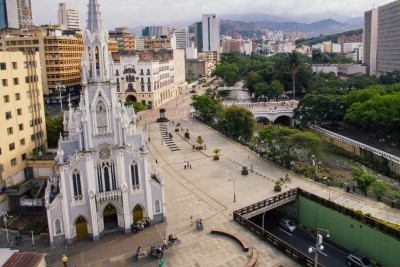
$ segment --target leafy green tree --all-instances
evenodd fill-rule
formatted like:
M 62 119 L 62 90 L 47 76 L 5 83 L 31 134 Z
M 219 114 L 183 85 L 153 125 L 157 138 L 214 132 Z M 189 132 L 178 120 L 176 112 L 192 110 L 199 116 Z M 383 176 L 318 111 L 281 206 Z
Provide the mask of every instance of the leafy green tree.
M 324 55 L 320 49 L 313 49 L 312 52 L 312 63 L 316 64 L 320 64 L 323 63 L 324 57 Z
M 347 80 L 349 89 L 361 89 L 366 88 L 372 85 L 376 85 L 379 84 L 379 80 L 377 77 L 373 76 L 371 76 L 359 73 L 358 73 L 351 75 Z
M 60 133 L 63 133 L 63 114 L 59 114 L 55 116 L 46 116 L 46 125 L 47 137 L 48 147 L 51 148 L 57 148 L 60 135 Z
M 255 85 L 263 81 L 263 78 L 257 72 L 253 71 L 252 71 L 248 73 L 247 76 L 244 77 L 245 82 L 245 86 L 249 89 L 250 92 L 254 92 L 255 90 Z
M 240 106 L 235 106 L 225 107 L 219 115 L 218 124 L 219 129 L 224 133 L 236 139 L 243 138 L 243 140 L 247 141 L 251 139 L 253 135 L 253 133 L 256 123 L 252 112 L 247 109 Z
M 373 191 L 377 198 L 377 201 L 380 201 L 388 192 L 390 188 L 389 187 L 385 182 L 378 180 L 371 185 L 372 192 Z
M 256 101 L 257 99 L 258 101 L 258 98 L 262 96 L 266 96 L 267 98 L 267 84 L 264 82 L 260 82 L 256 84 L 255 83 L 254 89 L 255 87 L 254 93 Z
M 288 54 L 288 58 L 287 65 L 291 72 L 292 80 L 292 86 L 293 99 L 295 99 L 295 95 L 296 87 L 295 78 L 299 71 L 300 66 L 302 63 L 300 59 L 300 53 L 294 50 L 292 52 Z
M 221 103 L 219 100 L 210 98 L 209 96 L 200 96 L 196 95 L 192 97 L 193 101 L 192 100 L 191 106 L 198 112 L 200 119 L 207 123 L 207 124 L 211 125 L 214 120 L 216 117 L 218 112 L 221 111 L 222 107 Z
M 214 71 L 213 70 L 212 76 L 216 76 L 221 78 L 225 81 L 228 86 L 231 86 L 235 84 L 239 79 L 239 68 L 237 64 L 233 63 L 231 64 L 227 63 L 223 63 L 218 65 L 217 66 Z
M 282 84 L 278 80 L 274 80 L 267 86 L 266 95 L 269 99 L 274 98 L 278 98 L 283 95 L 284 91 L 284 88 Z
M 376 177 L 373 175 L 365 171 L 363 168 L 356 166 L 357 167 L 352 167 L 352 172 L 353 182 L 354 180 L 357 184 L 357 188 L 366 196 L 367 196 L 368 189 L 370 188 L 372 184 L 376 181 Z
M 354 103 L 360 102 L 364 102 L 372 98 L 377 95 L 382 95 L 386 94 L 386 89 L 384 86 L 380 85 L 373 85 L 375 86 L 370 86 L 364 89 L 356 90 L 349 92 L 346 96 L 348 106 L 350 106 Z
M 141 103 L 140 102 L 128 101 L 130 102 L 126 102 L 125 105 L 133 108 L 134 109 L 136 114 L 140 112 L 141 111 L 147 110 L 147 107 Z
M 308 95 L 304 98 L 300 100 L 298 106 L 294 111 L 294 119 L 299 120 L 302 125 L 307 126 L 323 120 L 331 120 L 334 125 L 338 120 L 342 120 L 345 114 L 347 109 L 347 104 L 346 99 L 343 95 L 320 94 L 316 94 L 314 95 Z

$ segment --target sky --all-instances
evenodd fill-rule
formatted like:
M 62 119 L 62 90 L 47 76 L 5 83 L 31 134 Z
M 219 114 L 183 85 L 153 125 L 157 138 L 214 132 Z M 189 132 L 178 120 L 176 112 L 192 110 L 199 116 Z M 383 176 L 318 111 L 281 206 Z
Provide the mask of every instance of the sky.
M 201 21 L 201 14 L 215 13 L 223 18 L 223 15 L 240 14 L 261 13 L 288 18 L 316 16 L 326 13 L 328 18 L 334 13 L 342 16 L 355 17 L 363 16 L 364 11 L 372 9 L 373 5 L 378 6 L 393 2 L 393 0 L 291 0 L 207 0 L 138 0 L 98 0 L 102 14 L 103 26 L 108 29 L 125 26 L 132 28 L 140 26 L 157 26 L 161 25 L 172 26 L 178 26 L 189 25 L 197 21 Z M 58 21 L 57 17 L 58 5 L 63 0 L 31 0 L 32 5 L 33 19 L 35 25 L 47 24 L 51 23 L 55 25 Z M 86 27 L 87 4 L 90 0 L 70 0 L 65 2 L 79 4 L 81 20 L 81 27 Z

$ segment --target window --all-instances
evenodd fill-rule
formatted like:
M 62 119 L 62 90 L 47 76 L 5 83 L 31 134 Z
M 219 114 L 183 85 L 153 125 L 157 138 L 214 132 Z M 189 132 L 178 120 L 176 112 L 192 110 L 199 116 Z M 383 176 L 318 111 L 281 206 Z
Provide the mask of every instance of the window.
M 11 151 L 15 149 L 15 143 L 10 143 L 9 146 L 9 150 Z
M 160 202 L 161 201 L 157 200 L 156 199 L 154 207 L 155 213 L 160 213 L 161 212 L 160 203 Z
M 17 62 L 12 62 L 12 67 L 13 69 L 17 69 Z
M 21 98 L 20 93 L 16 93 L 15 95 L 15 99 L 18 100 L 22 99 Z
M 35 139 L 35 134 L 32 134 L 31 137 L 31 141 L 34 141 Z
M 26 153 L 24 153 L 21 155 L 22 161 L 26 160 Z
M 14 85 L 19 85 L 19 78 L 13 78 Z
M 19 124 L 19 131 L 23 131 L 24 129 L 23 123 Z
M 61 225 L 59 220 L 57 219 L 55 222 L 55 231 L 56 235 L 58 235 L 62 233 L 61 229 Z
M 7 120 L 12 118 L 12 116 L 11 111 L 7 111 L 9 112 L 5 112 L 5 116 Z
M 22 109 L 20 108 L 18 109 L 17 110 L 17 115 L 22 115 Z
M 0 70 L 6 70 L 6 63 L 2 62 L 0 62 Z
M 17 165 L 17 161 L 16 158 L 12 158 L 14 159 L 11 159 L 11 166 L 16 166 Z
M 139 181 L 138 170 L 138 166 L 136 162 L 135 162 L 131 164 L 131 178 L 133 189 L 139 189 Z
M 7 129 L 7 134 L 9 135 L 13 134 L 13 129 L 14 128 L 10 127 L 8 128 Z
M 3 97 L 4 103 L 9 103 L 10 101 L 9 95 L 4 95 Z
M 82 192 L 81 183 L 80 174 L 78 170 L 75 170 L 72 175 L 73 185 L 74 197 L 77 197 L 82 196 Z
M 8 86 L 8 80 L 6 79 L 2 79 L 2 86 Z
M 20 145 L 23 145 L 21 146 L 25 145 L 26 141 L 25 143 L 25 138 L 21 139 L 20 140 Z

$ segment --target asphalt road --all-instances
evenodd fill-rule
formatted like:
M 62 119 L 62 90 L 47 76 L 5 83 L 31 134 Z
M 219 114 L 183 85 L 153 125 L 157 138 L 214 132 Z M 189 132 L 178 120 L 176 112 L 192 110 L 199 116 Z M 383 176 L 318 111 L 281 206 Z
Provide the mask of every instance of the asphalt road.
M 298 226 L 295 232 L 291 233 L 279 227 L 279 220 L 281 217 L 277 214 L 273 212 L 267 212 L 264 219 L 264 229 L 285 242 L 299 251 L 313 259 L 314 259 L 315 253 L 309 254 L 307 250 L 311 247 L 315 247 L 316 237 Z M 325 242 L 326 239 L 328 239 L 323 233 L 323 244 L 324 248 L 322 252 L 318 254 L 318 262 L 322 265 L 326 267 L 337 267 L 346 266 L 346 259 L 347 253 L 334 246 L 334 244 Z M 262 222 L 262 214 L 252 218 L 251 220 L 258 225 L 261 226 Z

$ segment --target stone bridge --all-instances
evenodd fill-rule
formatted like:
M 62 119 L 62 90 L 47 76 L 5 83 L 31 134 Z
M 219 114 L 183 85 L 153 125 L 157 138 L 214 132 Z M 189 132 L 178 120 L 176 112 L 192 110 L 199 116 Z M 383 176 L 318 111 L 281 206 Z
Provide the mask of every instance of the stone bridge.
M 257 122 L 262 122 L 267 124 L 272 123 L 284 124 L 289 125 L 293 125 L 293 119 L 292 121 L 293 114 L 293 110 L 298 106 L 298 101 L 294 100 L 289 101 L 268 102 L 246 103 L 235 103 L 229 105 L 238 105 L 250 110 L 253 114 Z

